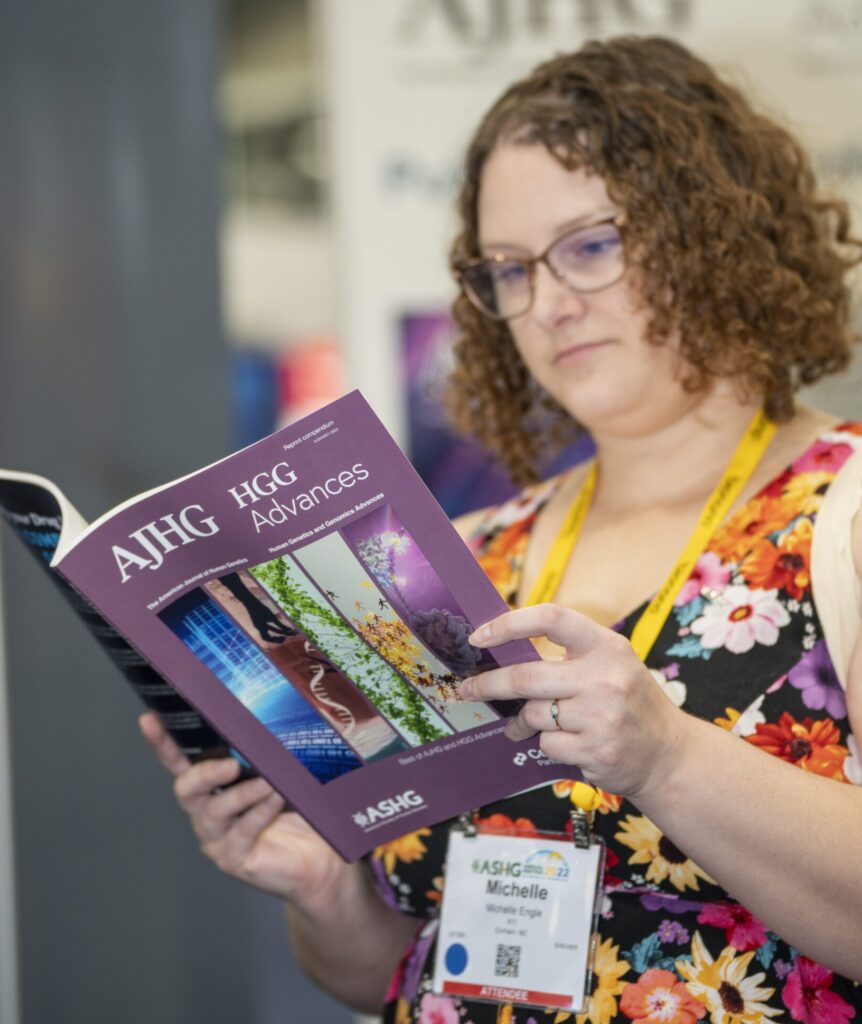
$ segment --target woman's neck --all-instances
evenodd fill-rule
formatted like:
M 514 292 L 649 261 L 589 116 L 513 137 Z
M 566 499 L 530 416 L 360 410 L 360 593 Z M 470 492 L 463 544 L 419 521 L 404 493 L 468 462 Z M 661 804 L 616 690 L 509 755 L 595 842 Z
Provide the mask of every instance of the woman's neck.
M 637 433 L 598 429 L 593 433 L 599 465 L 599 478 L 593 506 L 606 514 L 630 512 L 640 508 L 682 503 L 709 495 L 716 482 L 717 476 L 729 461 L 759 406 L 760 402 L 742 402 L 733 395 L 713 393 L 693 400 L 677 414 L 646 425 Z

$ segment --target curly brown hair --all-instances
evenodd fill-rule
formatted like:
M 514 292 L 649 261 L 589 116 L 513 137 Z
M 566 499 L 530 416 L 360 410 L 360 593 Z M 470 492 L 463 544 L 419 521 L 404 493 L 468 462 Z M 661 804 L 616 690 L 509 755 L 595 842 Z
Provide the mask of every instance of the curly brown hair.
M 848 269 L 862 260 L 862 243 L 851 237 L 847 204 L 819 196 L 809 157 L 789 131 L 754 110 L 741 92 L 676 41 L 659 37 L 621 37 L 587 43 L 579 51 L 549 60 L 506 91 L 482 120 L 467 151 L 458 205 L 462 228 L 451 249 L 451 267 L 479 254 L 477 205 L 484 165 L 494 148 L 504 142 L 541 144 L 568 169 L 586 167 L 604 178 L 610 197 L 625 210 L 624 245 L 650 312 L 647 340 L 661 345 L 676 331 L 686 368 L 685 385 L 691 392 L 705 389 L 714 377 L 734 377 L 745 394 L 762 396 L 768 415 L 781 422 L 793 414 L 795 389 L 847 366 L 855 337 L 849 329 Z M 570 416 L 534 383 L 517 352 L 507 325 L 483 317 L 461 293 L 452 307 L 459 334 L 445 402 L 456 426 L 489 447 L 518 484 L 537 480 L 537 463 L 579 429 Z

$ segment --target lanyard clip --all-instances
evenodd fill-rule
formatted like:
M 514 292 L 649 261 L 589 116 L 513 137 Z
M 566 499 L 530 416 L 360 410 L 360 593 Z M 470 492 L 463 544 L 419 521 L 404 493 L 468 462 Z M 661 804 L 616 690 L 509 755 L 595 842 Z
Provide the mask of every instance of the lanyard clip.
M 592 839 L 592 828 L 594 815 L 594 811 L 588 811 L 578 808 L 573 808 L 570 813 L 570 818 L 572 825 L 572 833 L 574 845 L 580 849 L 586 849 L 590 847 Z
M 476 811 L 466 812 L 459 815 L 457 823 L 453 827 L 460 831 L 468 838 L 473 838 L 479 833 L 475 821 Z

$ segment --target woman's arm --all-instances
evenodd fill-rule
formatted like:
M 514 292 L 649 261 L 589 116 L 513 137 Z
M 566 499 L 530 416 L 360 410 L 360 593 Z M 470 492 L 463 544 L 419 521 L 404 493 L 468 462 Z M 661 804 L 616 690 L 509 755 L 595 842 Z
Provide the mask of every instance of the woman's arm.
M 667 699 L 625 639 L 573 611 L 553 605 L 540 605 L 504 614 L 473 635 L 478 646 L 491 646 L 517 638 L 544 636 L 566 648 L 565 658 L 503 668 L 472 678 L 461 688 L 469 699 L 529 698 L 507 729 L 513 740 L 541 732 L 541 748 L 556 761 L 580 766 L 585 778 L 606 790 L 627 796 L 668 838 L 781 937 L 803 953 L 853 978 L 862 979 L 862 789 L 811 774 L 769 755 L 720 728 L 685 714 Z M 554 727 L 549 705 L 557 698 L 561 731 Z
M 671 835 L 680 834 L 680 845 L 742 903 L 768 923 L 773 930 L 809 956 L 862 981 L 862 789 L 811 774 L 761 752 L 724 731 L 690 718 L 665 787 L 655 785 L 637 801 L 639 808 Z M 862 738 L 862 626 L 861 622 L 847 674 L 848 718 L 857 742 Z M 862 514 L 857 514 L 852 525 L 852 546 L 856 571 L 862 582 Z
M 419 924 L 416 919 L 406 916 L 384 903 L 375 889 L 370 871 L 365 864 L 353 864 L 339 886 L 316 901 L 293 899 L 286 903 L 288 929 L 294 954 L 306 975 L 319 986 L 361 1012 L 377 1014 L 383 1005 L 388 985 Z
M 856 980 L 862 980 L 862 790 L 805 771 L 761 751 L 718 727 L 688 716 L 666 773 L 632 798 L 636 805 L 662 829 L 681 849 L 772 930 L 804 954 Z
M 282 798 L 261 778 L 235 783 L 240 767 L 234 759 L 206 760 L 192 766 L 151 711 L 140 718 L 141 731 L 165 768 L 175 777 L 174 788 L 178 803 L 187 814 L 203 853 L 226 873 L 286 901 L 289 928 L 298 962 L 315 983 L 358 1010 L 377 1013 L 383 1003 L 386 987 L 418 923 L 387 906 L 375 890 L 367 866 L 360 862 L 348 864 L 297 814 L 284 812 Z
M 848 668 L 847 683 L 848 716 L 857 745 L 862 743 L 862 625 L 861 623 Z M 851 545 L 855 569 L 859 580 L 862 586 L 862 509 L 859 509 L 852 523 L 852 536 Z

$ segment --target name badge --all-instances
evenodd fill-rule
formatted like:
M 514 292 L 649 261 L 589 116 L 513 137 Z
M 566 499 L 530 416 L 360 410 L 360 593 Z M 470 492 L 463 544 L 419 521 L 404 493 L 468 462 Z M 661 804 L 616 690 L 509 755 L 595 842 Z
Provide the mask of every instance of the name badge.
M 450 833 L 433 984 L 434 992 L 496 1002 L 511 1002 L 575 1012 L 583 1010 L 589 991 L 598 891 L 604 859 L 604 845 L 586 838 L 580 847 L 559 833 L 541 837 L 512 836 L 456 828 Z

